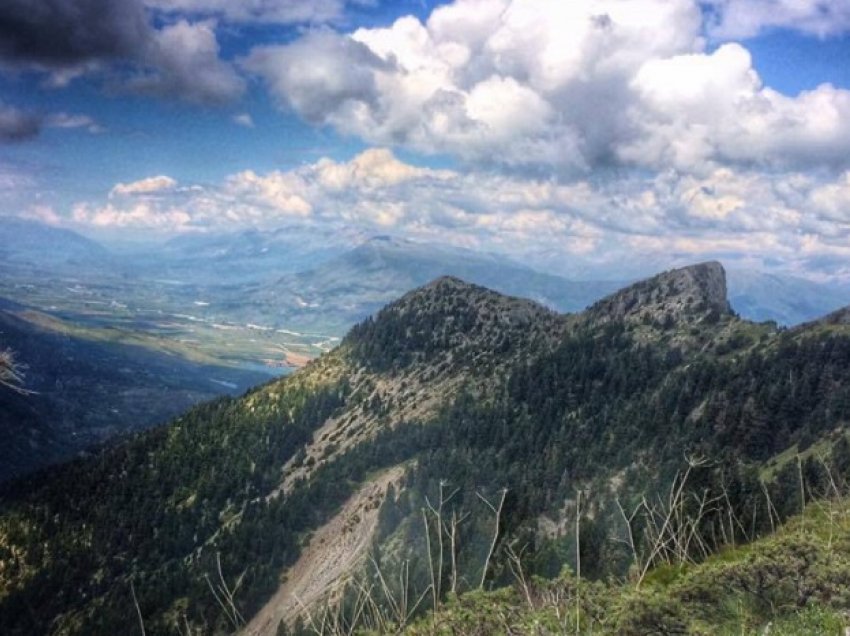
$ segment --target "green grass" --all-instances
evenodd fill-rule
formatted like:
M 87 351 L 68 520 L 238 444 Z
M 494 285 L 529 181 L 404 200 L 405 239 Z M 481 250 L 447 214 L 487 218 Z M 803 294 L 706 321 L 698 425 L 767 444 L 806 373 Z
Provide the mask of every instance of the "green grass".
M 774 534 L 744 546 L 728 548 L 699 564 L 661 566 L 654 569 L 639 588 L 634 582 L 578 582 L 568 571 L 552 582 L 535 579 L 531 585 L 533 608 L 518 585 L 490 592 L 474 592 L 449 601 L 435 617 L 425 618 L 408 629 L 409 634 L 549 634 L 562 633 L 639 635 L 675 633 L 709 635 L 770 634 L 788 636 L 823 634 L 842 636 L 850 625 L 850 501 L 812 503 L 803 515 L 789 521 Z
M 826 435 L 818 440 L 810 446 L 802 451 L 799 450 L 797 444 L 790 447 L 781 453 L 768 460 L 763 466 L 759 473 L 762 481 L 767 482 L 773 480 L 782 468 L 792 461 L 796 462 L 798 457 L 802 462 L 811 457 L 816 458 L 828 456 L 835 442 L 843 435 L 850 438 L 850 434 L 845 431 L 834 431 L 830 434 Z

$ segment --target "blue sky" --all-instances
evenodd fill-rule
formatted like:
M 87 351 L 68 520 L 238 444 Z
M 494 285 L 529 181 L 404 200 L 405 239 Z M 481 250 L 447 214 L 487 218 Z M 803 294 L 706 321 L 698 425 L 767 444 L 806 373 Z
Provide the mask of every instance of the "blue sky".
M 49 8 L 34 12 L 32 2 L 11 0 L 0 9 L 0 78 L 0 214 L 29 217 L 101 238 L 158 241 L 185 232 L 228 232 L 254 227 L 340 225 L 505 253 L 551 271 L 621 276 L 624 262 L 649 269 L 683 261 L 711 258 L 822 279 L 850 277 L 850 0 L 766 0 L 457 0 L 453 2 L 301 0 L 230 3 L 220 0 L 33 0 Z

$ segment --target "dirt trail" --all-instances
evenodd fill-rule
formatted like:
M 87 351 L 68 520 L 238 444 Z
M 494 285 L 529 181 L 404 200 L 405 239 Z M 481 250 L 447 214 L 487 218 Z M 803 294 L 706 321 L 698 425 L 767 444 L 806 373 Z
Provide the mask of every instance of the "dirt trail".
M 397 466 L 382 473 L 366 484 L 347 501 L 340 512 L 324 526 L 315 532 L 299 559 L 287 573 L 287 579 L 263 608 L 256 615 L 242 632 L 242 636 L 274 636 L 281 619 L 290 624 L 305 608 L 310 608 L 344 583 L 366 553 L 377 526 L 379 510 L 390 484 L 399 481 L 404 472 L 403 466 Z

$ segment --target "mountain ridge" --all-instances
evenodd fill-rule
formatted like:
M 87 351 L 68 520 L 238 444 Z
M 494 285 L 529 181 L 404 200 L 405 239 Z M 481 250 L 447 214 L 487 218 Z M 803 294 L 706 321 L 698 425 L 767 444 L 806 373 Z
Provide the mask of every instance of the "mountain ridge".
M 626 287 L 594 303 L 588 310 L 589 314 L 614 320 L 657 320 L 662 316 L 672 319 L 686 319 L 691 320 L 703 318 L 706 313 L 713 312 L 719 315 L 731 315 L 732 311 L 728 299 L 725 268 L 717 261 L 708 261 L 676 269 L 670 270 Z

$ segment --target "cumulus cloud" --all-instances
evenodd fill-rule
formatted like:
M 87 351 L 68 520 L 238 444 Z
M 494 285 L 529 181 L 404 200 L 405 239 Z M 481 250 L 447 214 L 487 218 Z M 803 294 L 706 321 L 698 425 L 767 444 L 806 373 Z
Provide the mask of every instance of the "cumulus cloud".
M 706 4 L 710 7 L 711 11 L 708 15 L 707 29 L 713 37 L 721 39 L 736 39 L 754 37 L 766 30 L 779 28 L 792 29 L 811 35 L 822 37 L 838 35 L 850 31 L 850 3 L 846 0 L 707 0 Z
M 156 33 L 150 43 L 145 58 L 153 70 L 133 78 L 129 83 L 131 89 L 141 92 L 178 98 L 187 101 L 207 104 L 212 103 L 226 103 L 234 100 L 241 95 L 245 87 L 244 81 L 230 64 L 219 59 L 219 47 L 214 29 L 216 23 L 209 21 L 190 23 L 184 19 L 164 27 Z
M 549 269 L 575 275 L 621 275 L 624 258 L 639 272 L 647 273 L 673 264 L 708 258 L 747 259 L 756 264 L 783 262 L 787 270 L 799 274 L 835 275 L 841 271 L 836 259 L 850 252 L 850 171 L 831 178 L 794 171 L 770 173 L 753 169 L 716 166 L 700 175 L 669 170 L 653 174 L 633 174 L 618 180 L 559 182 L 553 180 L 479 171 L 439 170 L 405 163 L 387 149 L 372 148 L 344 162 L 325 158 L 292 170 L 261 173 L 246 171 L 231 175 L 215 186 L 180 187 L 164 176 L 116 186 L 106 204 L 84 203 L 74 207 L 73 222 L 100 228 L 135 228 L 164 232 L 278 227 L 292 222 L 355 227 L 505 253 Z
M 164 174 L 127 183 L 117 183 L 111 190 L 109 194 L 110 198 L 117 196 L 148 195 L 175 190 L 178 181 Z
M 649 61 L 642 66 L 632 82 L 632 87 L 640 99 L 629 110 L 629 117 L 641 134 L 632 141 L 619 147 L 620 156 L 635 163 L 692 167 L 709 160 L 748 162 L 771 164 L 812 165 L 823 163 L 846 163 L 850 146 L 850 92 L 825 84 L 792 98 L 764 87 L 753 69 L 749 52 L 738 44 L 725 44 L 711 54 L 691 54 Z
M 457 0 L 434 10 L 425 22 L 406 16 L 387 28 L 363 28 L 347 35 L 328 31 L 312 32 L 288 45 L 256 47 L 243 62 L 244 68 L 262 78 L 282 106 L 316 125 L 327 125 L 375 144 L 405 146 L 425 153 L 448 153 L 474 164 L 545 169 L 573 175 L 608 165 L 693 168 L 707 161 L 796 165 L 816 163 L 846 164 L 850 155 L 850 92 L 826 84 L 797 96 L 785 96 L 763 85 L 745 48 L 732 43 L 706 53 L 700 5 L 693 0 Z M 733 7 L 717 7 L 719 14 Z
M 358 111 L 371 107 L 378 108 L 375 72 L 381 69 L 391 70 L 392 64 L 385 62 L 365 45 L 329 31 L 318 31 L 311 33 L 289 45 L 257 47 L 242 63 L 246 69 L 265 78 L 273 93 L 311 123 L 321 124 L 337 122 L 342 128 L 349 117 L 356 119 Z
M 34 137 L 39 134 L 41 127 L 41 119 L 37 116 L 0 102 L 0 142 L 16 142 L 26 140 Z
M 86 203 L 81 203 L 74 206 L 72 213 L 72 219 L 74 223 L 98 228 L 121 229 L 128 228 L 166 231 L 171 232 L 179 231 L 190 223 L 191 217 L 187 212 L 177 207 L 161 207 L 153 203 L 145 201 L 138 201 L 124 207 L 117 207 L 111 203 L 104 206 L 97 206 Z
M 810 191 L 808 195 L 809 201 L 816 212 L 829 221 L 838 223 L 845 226 L 850 224 L 850 171 L 847 171 L 833 182 L 820 185 Z

